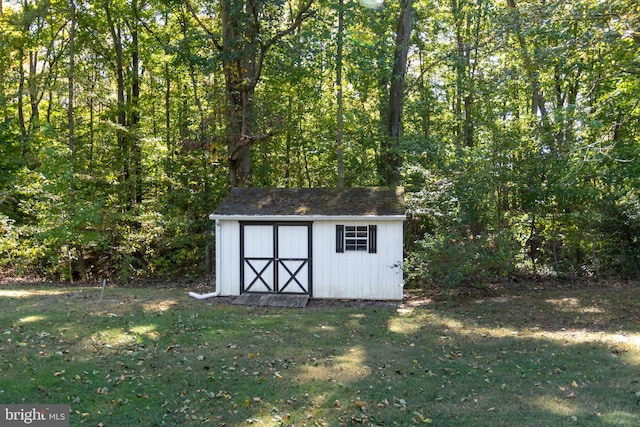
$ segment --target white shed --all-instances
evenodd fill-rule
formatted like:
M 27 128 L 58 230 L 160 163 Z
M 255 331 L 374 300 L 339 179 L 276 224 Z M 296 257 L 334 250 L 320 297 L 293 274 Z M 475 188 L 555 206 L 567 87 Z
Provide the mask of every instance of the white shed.
M 296 189 L 233 188 L 209 218 L 216 221 L 216 294 L 224 296 L 237 296 L 250 293 L 261 294 L 294 294 L 307 295 L 312 298 L 331 299 L 401 300 L 403 295 L 403 223 L 406 219 L 403 188 L 376 188 L 351 188 L 342 190 L 326 188 Z

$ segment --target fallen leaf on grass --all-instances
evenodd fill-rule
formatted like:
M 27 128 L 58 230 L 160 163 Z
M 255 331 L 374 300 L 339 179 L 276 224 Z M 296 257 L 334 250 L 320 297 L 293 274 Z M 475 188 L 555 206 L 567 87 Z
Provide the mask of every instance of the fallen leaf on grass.
M 421 413 L 416 411 L 411 414 L 418 418 L 413 420 L 421 423 L 430 424 L 433 422 L 433 419 L 426 417 Z
M 402 410 L 405 410 L 407 405 L 406 401 L 404 399 L 400 399 L 394 398 L 394 406 Z
M 383 401 L 377 404 L 378 409 L 379 408 L 383 408 L 388 406 L 389 404 L 388 400 L 386 399 L 383 400 Z

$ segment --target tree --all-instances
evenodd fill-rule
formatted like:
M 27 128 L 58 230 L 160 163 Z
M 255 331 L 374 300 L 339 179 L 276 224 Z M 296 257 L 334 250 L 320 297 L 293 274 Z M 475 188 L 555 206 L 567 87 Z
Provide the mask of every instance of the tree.
M 343 87 L 342 89 L 343 82 L 342 78 L 343 60 L 344 28 L 344 0 L 339 0 L 338 7 L 337 51 L 336 56 L 336 105 L 337 103 L 336 138 L 337 172 L 338 189 L 344 189 L 344 157 L 343 136 L 344 120 Z
M 397 20 L 396 37 L 393 59 L 393 67 L 390 80 L 387 114 L 386 135 L 381 140 L 379 173 L 384 184 L 391 186 L 400 184 L 401 180 L 400 171 L 402 164 L 402 158 L 400 152 L 400 143 L 403 107 L 405 94 L 404 84 L 405 80 L 413 16 L 413 0 L 402 0 L 399 15 Z
M 311 16 L 311 6 L 314 0 L 305 0 L 294 14 L 294 18 L 283 27 L 278 24 L 283 12 L 280 7 L 262 0 L 222 0 L 220 6 L 221 38 L 198 18 L 198 23 L 209 34 L 219 50 L 225 79 L 227 104 L 225 109 L 226 141 L 228 153 L 229 181 L 231 186 L 247 186 L 251 184 L 251 145 L 264 140 L 272 135 L 272 131 L 264 131 L 260 133 L 255 129 L 254 106 L 254 96 L 256 87 L 260 80 L 266 55 L 275 44 L 301 26 L 303 22 Z M 191 6 L 192 14 L 197 15 Z

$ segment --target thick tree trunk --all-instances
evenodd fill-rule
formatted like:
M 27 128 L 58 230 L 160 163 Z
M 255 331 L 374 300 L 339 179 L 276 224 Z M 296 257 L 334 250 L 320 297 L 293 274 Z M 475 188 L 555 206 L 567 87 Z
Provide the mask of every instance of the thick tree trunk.
M 116 131 L 117 144 L 119 149 L 119 161 L 121 169 L 119 174 L 120 192 L 121 200 L 127 211 L 131 208 L 130 190 L 129 187 L 131 174 L 130 161 L 131 152 L 129 144 L 129 139 L 126 134 L 127 124 L 125 76 L 125 69 L 124 65 L 122 31 L 119 24 L 115 22 L 111 13 L 110 0 L 105 0 L 104 5 L 108 25 L 115 52 L 115 70 L 116 78 L 117 108 L 116 113 L 118 128 Z
M 414 11 L 412 6 L 413 0 L 402 0 L 400 13 L 398 18 L 396 36 L 396 44 L 394 52 L 394 61 L 389 94 L 389 104 L 387 122 L 387 135 L 382 140 L 380 150 L 380 158 L 379 173 L 384 184 L 391 186 L 399 184 L 401 180 L 400 173 L 402 162 L 400 151 L 401 124 L 404 96 L 404 86 L 413 15 Z
M 252 170 L 251 159 L 251 145 L 267 138 L 272 134 L 254 135 L 254 98 L 255 88 L 260 78 L 264 59 L 269 49 L 278 41 L 298 28 L 306 18 L 310 16 L 309 11 L 313 0 L 308 0 L 301 6 L 291 24 L 271 37 L 265 40 L 261 31 L 263 8 L 262 0 L 221 0 L 220 5 L 220 12 L 222 27 L 222 52 L 227 102 L 226 115 L 226 141 L 228 153 L 229 181 L 231 186 L 250 186 Z M 205 28 L 216 41 L 216 36 Z
M 226 134 L 226 138 L 228 149 L 229 182 L 232 187 L 238 186 L 242 187 L 251 185 L 251 136 L 253 120 L 253 98 L 254 90 L 246 88 L 236 77 L 227 75 L 227 98 L 228 104 L 226 114 L 226 121 L 227 125 Z
M 256 29 L 250 21 L 244 24 L 240 22 L 244 14 L 248 16 L 257 16 L 258 12 L 255 2 L 249 1 L 241 9 L 235 0 L 222 0 L 221 5 L 221 12 L 223 39 L 224 63 L 227 102 L 226 115 L 226 139 L 228 150 L 229 182 L 232 187 L 241 186 L 249 186 L 251 182 L 251 152 L 250 147 L 253 118 L 253 98 L 255 85 L 259 77 L 256 73 L 257 50 Z
M 143 199 L 142 158 L 142 150 L 139 130 L 140 116 L 139 102 L 140 94 L 139 55 L 139 47 L 137 23 L 137 0 L 133 0 L 132 5 L 134 20 L 131 24 L 132 46 L 131 77 L 131 98 L 130 106 L 129 135 L 130 143 L 128 144 L 131 150 L 132 172 L 132 182 L 129 196 L 132 202 L 136 204 L 141 204 Z

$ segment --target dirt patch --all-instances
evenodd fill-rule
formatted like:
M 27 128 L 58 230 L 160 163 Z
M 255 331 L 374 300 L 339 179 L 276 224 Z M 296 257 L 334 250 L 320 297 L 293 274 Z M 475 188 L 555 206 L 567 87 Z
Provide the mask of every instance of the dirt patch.
M 636 280 L 626 280 L 620 279 L 600 280 L 590 277 L 563 278 L 547 276 L 515 276 L 507 280 L 497 283 L 488 284 L 487 286 L 499 295 L 510 294 L 527 294 L 551 291 L 584 290 L 607 290 L 636 288 L 640 287 L 640 281 Z

